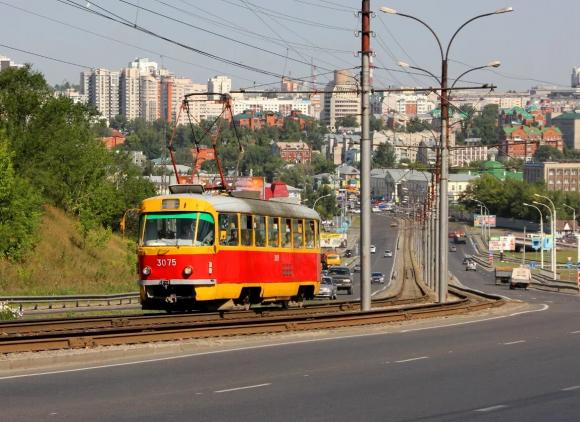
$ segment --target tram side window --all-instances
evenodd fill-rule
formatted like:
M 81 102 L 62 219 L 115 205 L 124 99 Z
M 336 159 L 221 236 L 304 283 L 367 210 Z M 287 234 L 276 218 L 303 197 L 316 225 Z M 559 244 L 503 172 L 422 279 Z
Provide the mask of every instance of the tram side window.
M 240 226 L 241 230 L 241 242 L 242 246 L 252 246 L 252 232 L 253 234 L 252 215 L 240 215 L 241 222 Z
M 279 235 L 280 231 L 279 218 L 277 217 L 268 217 L 268 245 L 271 247 L 279 247 Z
M 239 227 L 238 222 L 238 215 L 234 213 L 230 214 L 219 214 L 220 244 L 224 245 L 233 246 L 237 246 L 239 243 L 239 236 L 238 231 Z
M 285 219 L 284 220 L 284 224 L 283 228 L 284 232 L 283 231 L 282 247 L 288 248 L 292 247 L 292 219 L 288 218 L 287 218 Z
M 306 248 L 307 248 L 311 249 L 315 247 L 315 221 L 311 220 L 306 220 L 305 223 L 305 238 Z
M 262 247 L 266 246 L 266 218 L 263 216 L 254 216 L 254 223 L 255 245 L 257 247 Z
M 303 248 L 303 239 L 304 235 L 303 230 L 303 220 L 301 219 L 293 219 L 293 229 L 294 243 L 293 241 L 294 248 Z

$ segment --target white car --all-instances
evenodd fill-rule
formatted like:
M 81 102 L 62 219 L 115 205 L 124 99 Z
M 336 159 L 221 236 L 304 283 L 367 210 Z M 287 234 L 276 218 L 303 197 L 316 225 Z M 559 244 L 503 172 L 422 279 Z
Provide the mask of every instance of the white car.
M 384 255 L 384 257 L 392 257 L 393 255 L 392 251 L 390 250 L 385 250 Z
M 377 213 L 381 211 L 379 207 L 373 206 L 372 208 L 372 212 L 375 213 Z
M 370 253 L 376 253 L 376 246 L 374 245 L 370 245 Z

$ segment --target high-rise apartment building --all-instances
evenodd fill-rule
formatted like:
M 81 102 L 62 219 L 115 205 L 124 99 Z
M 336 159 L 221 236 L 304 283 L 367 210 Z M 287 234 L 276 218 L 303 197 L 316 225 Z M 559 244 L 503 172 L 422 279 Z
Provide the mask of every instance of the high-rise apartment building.
M 336 70 L 334 73 L 334 80 L 327 85 L 324 96 L 324 106 L 322 114 L 322 119 L 324 123 L 332 129 L 336 129 L 336 120 L 342 117 L 350 116 L 354 116 L 359 124 L 361 116 L 361 103 L 360 98 L 357 92 L 357 87 L 356 82 L 352 74 L 347 70 Z
M 119 72 L 101 68 L 92 70 L 89 80 L 89 96 L 88 94 L 89 103 L 95 107 L 105 119 L 110 120 L 119 114 Z
M 230 78 L 226 76 L 214 76 L 208 80 L 207 89 L 208 87 L 208 92 L 219 94 L 223 94 L 228 93 L 231 91 L 232 82 Z M 219 95 L 214 95 L 212 99 L 216 100 L 219 99 Z
M 161 115 L 160 113 L 161 109 L 160 88 L 160 80 L 158 76 L 153 74 L 142 76 L 140 78 L 139 100 L 140 108 L 140 117 L 148 121 L 153 121 L 159 119 Z
M 171 75 L 161 77 L 161 114 L 162 118 L 169 122 L 175 122 L 178 124 L 187 124 L 189 121 L 185 112 L 179 113 L 180 108 L 185 95 L 192 93 L 202 93 L 207 91 L 207 85 L 194 83 L 188 78 L 179 78 Z M 191 102 L 199 101 L 203 101 L 207 100 L 207 96 L 196 96 L 191 98 Z
M 120 114 L 124 116 L 128 120 L 132 120 L 141 116 L 140 101 L 140 68 L 130 67 L 122 69 L 120 77 L 120 91 L 119 95 L 120 103 Z

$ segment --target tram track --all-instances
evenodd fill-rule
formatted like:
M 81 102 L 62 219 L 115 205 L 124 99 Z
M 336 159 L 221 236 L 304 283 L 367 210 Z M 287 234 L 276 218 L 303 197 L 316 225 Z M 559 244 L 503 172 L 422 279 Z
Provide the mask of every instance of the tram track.
M 430 303 L 428 290 L 417 278 L 416 264 L 410 247 L 409 232 L 402 246 L 401 286 L 393 296 L 372 301 L 372 310 L 361 312 L 359 302 L 350 301 L 308 305 L 303 308 L 292 308 L 287 310 L 263 308 L 246 311 L 232 311 L 213 313 L 200 313 L 160 315 L 132 315 L 8 322 L 0 324 L 0 353 L 4 354 L 50 350 L 101 347 L 165 341 L 176 341 L 203 338 L 339 328 L 404 321 L 461 314 L 499 306 L 506 302 L 502 298 L 485 296 L 450 288 L 455 299 L 445 304 Z

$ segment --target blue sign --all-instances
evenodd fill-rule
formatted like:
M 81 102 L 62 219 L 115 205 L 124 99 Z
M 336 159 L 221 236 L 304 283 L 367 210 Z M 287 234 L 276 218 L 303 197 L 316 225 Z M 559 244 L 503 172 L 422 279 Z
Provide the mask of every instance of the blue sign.
M 551 250 L 553 246 L 553 244 L 552 237 L 550 236 L 544 238 L 544 250 Z
M 535 250 L 539 250 L 541 247 L 541 238 L 535 238 L 533 239 L 532 240 L 532 248 Z
M 537 266 L 537 262 L 535 261 L 530 261 L 529 264 L 529 268 L 531 269 L 535 269 Z
M 578 262 L 577 265 L 577 269 L 580 270 L 580 262 Z
M 566 263 L 567 270 L 568 269 L 572 269 L 573 265 L 574 264 L 570 261 Z

